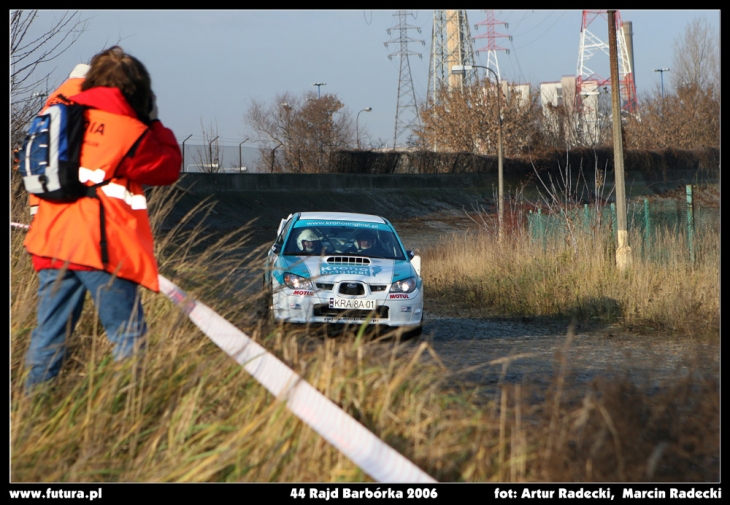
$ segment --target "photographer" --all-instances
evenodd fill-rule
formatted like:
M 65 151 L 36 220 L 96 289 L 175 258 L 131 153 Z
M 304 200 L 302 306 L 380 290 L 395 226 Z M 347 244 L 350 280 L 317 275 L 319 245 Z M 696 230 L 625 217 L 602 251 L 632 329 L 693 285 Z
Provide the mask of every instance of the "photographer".
M 157 186 L 173 184 L 178 178 L 181 166 L 181 153 L 174 134 L 158 120 L 156 100 L 148 71 L 140 61 L 115 46 L 93 56 L 79 93 L 68 97 L 73 102 L 90 107 L 85 113 L 86 127 L 78 179 L 89 186 L 104 182 L 92 197 L 82 197 L 68 204 L 41 200 L 24 243 L 39 277 L 37 320 L 25 361 L 28 372 L 26 390 L 58 375 L 66 352 L 66 342 L 80 318 L 86 292 L 90 293 L 117 360 L 128 358 L 143 347 L 147 329 L 140 300 L 139 286 L 158 292 L 158 271 L 143 185 Z

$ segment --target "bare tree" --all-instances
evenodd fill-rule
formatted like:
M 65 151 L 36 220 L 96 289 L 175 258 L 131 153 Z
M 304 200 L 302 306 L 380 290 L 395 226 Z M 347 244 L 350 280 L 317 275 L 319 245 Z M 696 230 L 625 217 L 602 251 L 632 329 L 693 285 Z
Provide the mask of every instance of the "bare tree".
M 451 89 L 444 87 L 437 92 L 438 96 L 435 105 L 425 106 L 420 112 L 422 126 L 414 130 L 420 146 L 439 151 L 468 152 L 482 154 L 496 154 L 498 147 L 499 111 L 503 119 L 503 147 L 505 156 L 515 156 L 531 148 L 538 138 L 538 113 L 536 96 L 524 96 L 517 94 L 510 99 L 501 98 L 501 105 L 497 103 L 497 86 L 485 86 L 481 84 Z
M 252 127 L 254 140 L 261 152 L 259 172 L 283 172 L 281 163 L 276 163 L 275 151 L 285 144 L 291 135 L 288 123 L 290 119 L 289 108 L 297 105 L 298 98 L 288 93 L 284 93 L 276 96 L 273 103 L 269 104 L 253 99 L 249 108 L 245 114 L 245 118 Z
M 681 85 L 672 93 L 662 96 L 660 91 L 656 90 L 642 99 L 640 116 L 628 116 L 625 126 L 626 147 L 632 149 L 692 149 L 704 147 L 720 147 L 720 102 L 719 89 L 710 83 L 706 88 L 701 89 L 693 85 Z
M 675 41 L 673 65 L 670 74 L 670 81 L 675 89 L 681 86 L 693 86 L 699 89 L 706 89 L 711 85 L 717 87 L 720 83 L 720 43 L 719 36 L 716 31 L 705 18 L 696 18 L 687 25 L 683 34 Z
M 79 12 L 64 12 L 58 20 L 54 20 L 52 27 L 39 36 L 31 36 L 31 26 L 37 21 L 38 11 L 13 10 L 10 14 L 10 63 L 11 111 L 11 141 L 15 144 L 22 139 L 22 131 L 31 119 L 39 110 L 44 102 L 44 94 L 39 91 L 41 84 L 48 79 L 52 71 L 40 72 L 42 65 L 51 62 L 71 47 L 86 29 L 87 21 L 80 18 Z
M 254 131 L 254 135 L 261 151 L 261 165 L 258 171 L 311 173 L 327 171 L 329 164 L 329 158 L 332 152 L 349 147 L 354 139 L 354 135 L 351 115 L 344 105 L 335 95 L 327 94 L 319 98 L 312 91 L 298 97 L 288 93 L 277 95 L 272 103 L 267 104 L 253 99 L 245 117 Z
M 548 102 L 542 110 L 541 123 L 541 143 L 543 147 L 555 149 L 563 149 L 584 146 L 592 147 L 606 145 L 611 139 L 611 113 L 610 94 L 603 92 L 597 91 L 591 101 L 584 100 L 580 106 L 575 106 L 572 102 L 555 105 Z
M 641 149 L 693 149 L 707 146 L 720 147 L 720 90 L 719 37 L 704 17 L 689 22 L 684 32 L 675 42 L 674 62 L 671 71 L 672 90 L 663 97 L 658 88 L 643 98 L 639 116 L 628 116 L 626 124 L 626 139 L 628 148 Z

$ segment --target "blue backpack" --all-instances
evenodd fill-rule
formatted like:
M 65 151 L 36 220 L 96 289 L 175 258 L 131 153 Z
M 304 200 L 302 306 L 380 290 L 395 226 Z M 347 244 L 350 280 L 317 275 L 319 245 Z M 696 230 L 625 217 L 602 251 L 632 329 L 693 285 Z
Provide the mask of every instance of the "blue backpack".
M 80 154 L 85 132 L 85 123 L 84 112 L 88 107 L 68 101 L 61 97 L 62 102 L 51 106 L 33 119 L 20 151 L 18 168 L 21 173 L 25 188 L 28 192 L 48 201 L 61 202 L 72 202 L 84 196 L 96 197 L 95 188 L 87 186 L 79 181 Z
M 18 169 L 21 173 L 26 191 L 44 200 L 61 203 L 71 203 L 83 197 L 98 198 L 96 191 L 98 187 L 107 184 L 109 179 L 89 187 L 79 181 L 80 156 L 86 127 L 84 112 L 88 107 L 73 103 L 59 94 L 60 102 L 49 107 L 33 119 L 18 156 Z M 108 255 L 104 207 L 99 199 L 101 248 L 101 259 L 104 265 L 108 264 Z

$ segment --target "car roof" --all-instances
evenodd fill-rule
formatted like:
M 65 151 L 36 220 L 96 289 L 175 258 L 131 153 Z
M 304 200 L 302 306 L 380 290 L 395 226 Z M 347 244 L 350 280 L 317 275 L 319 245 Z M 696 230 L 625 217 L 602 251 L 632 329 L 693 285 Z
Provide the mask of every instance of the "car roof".
M 386 220 L 379 216 L 359 213 L 337 212 L 301 212 L 298 219 L 313 220 L 344 221 L 359 221 L 364 222 L 387 223 Z

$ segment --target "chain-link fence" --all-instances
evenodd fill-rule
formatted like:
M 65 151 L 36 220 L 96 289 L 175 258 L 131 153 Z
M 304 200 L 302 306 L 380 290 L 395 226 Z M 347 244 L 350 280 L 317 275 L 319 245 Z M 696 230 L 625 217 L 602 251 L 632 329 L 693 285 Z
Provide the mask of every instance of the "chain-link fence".
M 261 156 L 259 148 L 243 144 L 239 146 L 226 146 L 218 145 L 214 142 L 208 145 L 192 144 L 180 144 L 183 157 L 182 172 L 191 172 L 232 173 L 255 172 Z
M 697 246 L 705 234 L 720 232 L 720 208 L 694 202 L 692 198 L 692 186 L 688 186 L 686 200 L 657 200 L 641 199 L 627 203 L 627 227 L 630 234 L 641 239 L 640 250 L 644 257 L 659 260 L 663 257 L 662 244 L 665 237 L 681 238 L 686 245 L 689 256 L 692 261 L 698 252 Z M 528 212 L 528 232 L 532 240 L 546 244 L 551 240 L 564 239 L 570 234 L 584 233 L 598 236 L 599 230 L 609 230 L 611 237 L 614 241 L 617 227 L 616 205 L 612 203 L 598 208 L 593 205 L 585 204 L 583 208 L 565 209 L 549 213 L 540 209 Z
M 227 173 L 275 173 L 294 173 L 306 171 L 307 166 L 302 166 L 303 160 L 310 164 L 314 161 L 320 166 L 328 166 L 329 155 L 326 151 L 324 154 L 311 151 L 296 151 L 287 153 L 283 146 L 268 147 L 262 148 L 243 144 L 239 146 L 228 146 L 216 145 L 214 141 L 211 145 L 193 144 L 179 144 L 183 155 L 183 172 Z

